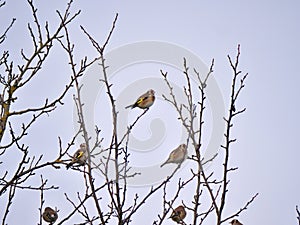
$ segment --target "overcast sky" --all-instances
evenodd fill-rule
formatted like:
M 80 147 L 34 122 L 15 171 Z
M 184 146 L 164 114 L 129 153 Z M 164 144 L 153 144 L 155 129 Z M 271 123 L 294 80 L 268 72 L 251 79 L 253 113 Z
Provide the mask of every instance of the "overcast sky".
M 77 58 L 84 56 L 95 57 L 96 53 L 80 30 L 79 25 L 83 25 L 100 43 L 105 39 L 116 13 L 120 13 L 116 28 L 107 49 L 108 53 L 114 50 L 116 55 L 122 46 L 138 42 L 155 41 L 177 46 L 180 52 L 189 52 L 185 57 L 195 55 L 208 67 L 213 57 L 215 60 L 214 79 L 224 100 L 225 109 L 228 105 L 232 75 L 227 58 L 227 54 L 235 57 L 237 45 L 241 44 L 241 71 L 249 73 L 245 88 L 238 101 L 237 107 L 247 107 L 246 113 L 236 119 L 233 134 L 238 140 L 233 147 L 230 161 L 232 166 L 238 166 L 239 170 L 231 175 L 230 191 L 226 213 L 230 213 L 244 205 L 256 192 L 260 193 L 256 200 L 239 218 L 245 224 L 296 224 L 295 206 L 300 204 L 299 160 L 300 156 L 298 143 L 300 122 L 299 116 L 299 98 L 300 26 L 300 1 L 244 1 L 230 0 L 225 2 L 215 1 L 191 1 L 185 2 L 163 1 L 109 1 L 75 1 L 72 11 L 83 10 L 71 26 L 71 37 L 75 44 Z M 72 95 L 68 95 L 68 99 L 65 106 L 33 127 L 31 135 L 25 140 L 37 154 L 45 154 L 45 159 L 51 160 L 56 156 L 57 136 L 61 136 L 67 143 L 73 130 L 73 110 Z M 157 59 L 153 59 L 154 63 L 135 63 L 129 59 L 117 69 L 112 79 L 118 88 L 114 89 L 116 96 L 126 90 L 129 98 L 135 100 L 135 95 L 152 84 L 153 80 L 160 77 L 159 70 L 161 68 L 169 73 L 180 74 L 178 67 L 168 62 L 159 62 L 160 53 L 156 55 Z M 50 61 L 46 65 L 41 77 L 34 80 L 31 87 L 21 92 L 18 107 L 34 106 L 42 103 L 45 96 L 54 98 L 58 91 L 62 90 L 69 77 L 64 75 L 69 71 L 63 66 L 55 66 L 66 56 L 62 51 L 50 56 Z M 1 46 L 1 52 L 10 49 L 12 59 L 21 60 L 17 56 L 21 48 L 30 50 L 30 38 L 26 30 L 27 22 L 32 21 L 30 10 L 26 1 L 8 1 L 6 6 L 0 10 L 1 31 L 14 16 L 18 19 L 8 35 L 5 44 Z M 171 116 L 173 112 L 170 106 L 163 106 L 162 99 L 158 98 L 157 104 L 146 117 L 150 120 L 160 117 L 165 125 L 164 138 L 158 138 L 156 145 L 172 149 L 180 143 L 181 134 L 174 134 L 178 141 L 171 140 L 171 131 L 169 117 L 159 109 L 169 110 Z M 41 21 L 48 20 L 52 31 L 58 22 L 55 9 L 63 10 L 67 2 L 59 0 L 52 0 L 50 4 L 40 0 L 36 3 Z M 136 168 L 149 162 L 149 167 L 162 163 L 169 152 L 168 149 L 163 153 L 152 151 L 138 152 L 132 156 Z M 51 199 L 46 199 L 46 203 L 62 209 L 61 200 L 64 191 L 73 190 L 67 183 L 61 190 L 51 195 Z M 151 124 L 146 122 L 138 129 L 143 131 L 133 133 L 136 139 L 143 141 L 153 138 L 143 127 Z M 106 126 L 104 121 L 94 108 L 95 112 L 93 120 L 100 125 Z M 66 179 L 50 173 L 51 181 L 56 184 Z M 38 220 L 27 215 L 22 224 L 33 224 Z M 20 216 L 16 217 L 10 216 L 8 222 L 12 224 L 20 224 Z M 140 186 L 131 188 L 134 191 L 142 192 L 148 190 L 149 186 Z M 104 104 L 99 93 L 94 106 L 101 108 Z M 217 171 L 221 162 L 219 157 L 209 169 Z M 133 87 L 141 80 L 150 78 L 149 83 L 141 82 L 145 86 Z M 156 218 L 157 212 L 149 214 L 149 225 Z M 32 207 L 28 206 L 28 210 L 37 210 L 38 197 Z M 21 206 L 13 206 L 12 215 L 19 211 Z M 212 124 L 214 119 L 207 114 L 207 124 Z M 17 196 L 19 202 L 22 198 L 29 201 L 30 196 Z M 211 128 L 207 125 L 208 133 L 207 138 L 211 137 Z M 135 111 L 128 114 L 131 119 L 136 116 Z M 132 102 L 122 102 L 122 107 Z M 146 206 L 144 210 L 151 210 L 151 206 Z M 139 52 L 141 59 L 145 52 Z M 164 224 L 173 224 L 170 220 Z M 133 224 L 141 224 L 138 220 Z

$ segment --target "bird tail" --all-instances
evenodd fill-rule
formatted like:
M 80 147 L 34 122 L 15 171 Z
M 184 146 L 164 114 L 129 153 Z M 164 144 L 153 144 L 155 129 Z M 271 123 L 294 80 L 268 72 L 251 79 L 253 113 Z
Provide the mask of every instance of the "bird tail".
M 133 105 L 129 105 L 125 107 L 125 109 L 132 108 L 133 108 Z
M 161 165 L 160 167 L 162 167 L 168 163 L 168 160 L 162 164 Z

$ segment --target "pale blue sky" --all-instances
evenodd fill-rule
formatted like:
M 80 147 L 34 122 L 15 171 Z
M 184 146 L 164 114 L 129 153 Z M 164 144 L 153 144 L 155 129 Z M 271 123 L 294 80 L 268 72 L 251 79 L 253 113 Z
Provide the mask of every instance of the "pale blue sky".
M 75 1 L 73 7 L 74 11 L 81 9 L 82 13 L 71 26 L 71 37 L 75 44 L 78 57 L 86 55 L 94 58 L 96 54 L 78 27 L 82 25 L 101 42 L 105 39 L 115 14 L 119 13 L 117 27 L 108 46 L 107 52 L 129 43 L 153 40 L 167 42 L 181 46 L 197 55 L 208 65 L 215 58 L 215 76 L 227 106 L 230 89 L 231 73 L 226 54 L 235 56 L 237 45 L 241 43 L 241 69 L 249 74 L 245 88 L 237 105 L 247 108 L 247 112 L 236 120 L 233 132 L 238 141 L 233 148 L 231 164 L 239 167 L 238 172 L 231 175 L 230 191 L 228 202 L 228 213 L 240 207 L 257 192 L 261 193 L 253 204 L 239 218 L 245 225 L 256 224 L 296 224 L 295 206 L 300 204 L 299 157 L 299 103 L 297 99 L 299 95 L 300 29 L 299 1 L 246 1 L 230 0 L 225 2 L 217 1 L 191 1 L 187 2 L 161 1 L 119 1 L 112 2 L 94 1 Z M 26 139 L 34 151 L 42 153 L 46 146 L 57 149 L 57 135 L 62 136 L 66 143 L 72 131 L 72 107 L 71 94 L 65 106 L 33 127 L 32 136 Z M 42 103 L 41 89 L 47 96 L 55 97 L 58 90 L 62 90 L 68 78 L 63 74 L 69 72 L 63 67 L 56 66 L 59 58 L 64 57 L 64 53 L 58 51 L 51 59 L 40 78 L 34 80 L 31 88 L 22 92 L 20 99 L 30 100 L 24 104 L 20 100 L 19 107 Z M 24 1 L 7 1 L 7 6 L 0 11 L 0 18 L 2 30 L 12 17 L 17 17 L 17 22 L 9 33 L 7 41 L 1 47 L 1 52 L 5 49 L 10 49 L 14 58 L 21 48 L 29 49 L 30 39 L 26 30 L 26 23 L 32 20 L 29 8 Z M 50 20 L 50 31 L 58 22 L 55 9 L 65 9 L 65 1 L 52 0 L 50 5 L 38 0 L 39 14 L 43 20 Z M 47 199 L 46 203 L 63 208 L 58 202 L 62 196 L 62 190 L 58 198 L 53 195 L 51 200 Z M 50 180 L 56 184 L 65 179 L 56 175 Z M 18 217 L 9 217 L 9 224 L 18 224 Z M 24 218 L 25 224 L 35 223 L 38 219 Z M 45 154 L 45 159 L 51 159 L 56 156 L 54 149 L 52 155 Z M 149 217 L 150 225 L 157 214 L 153 212 Z M 64 191 L 73 190 L 66 183 Z M 146 192 L 142 188 L 138 188 L 138 192 Z M 27 208 L 35 210 L 37 205 Z M 147 205 L 144 210 L 152 210 Z M 17 213 L 20 207 L 14 206 Z M 133 66 L 129 72 L 135 71 Z M 35 135 L 39 135 L 38 143 Z M 172 224 L 170 220 L 164 224 Z M 220 163 L 219 158 L 214 164 Z M 146 71 L 142 76 L 148 76 Z M 39 129 L 44 130 L 43 135 Z M 217 169 L 216 165 L 211 169 Z M 20 195 L 18 200 L 22 201 Z

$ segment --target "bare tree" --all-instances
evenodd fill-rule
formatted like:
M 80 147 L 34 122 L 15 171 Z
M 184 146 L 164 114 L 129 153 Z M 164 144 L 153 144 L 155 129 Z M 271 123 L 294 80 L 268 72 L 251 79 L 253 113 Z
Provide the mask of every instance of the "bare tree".
M 215 178 L 214 173 L 205 171 L 204 165 L 221 156 L 216 155 L 205 161 L 203 157 L 202 141 L 204 132 L 203 126 L 206 103 L 206 88 L 213 73 L 214 59 L 208 73 L 204 77 L 194 67 L 192 72 L 198 77 L 197 86 L 193 85 L 191 81 L 191 71 L 185 58 L 183 62 L 183 74 L 186 84 L 184 88 L 186 103 L 179 102 L 174 91 L 167 72 L 161 71 L 162 78 L 169 89 L 170 97 L 163 96 L 164 100 L 171 104 L 177 112 L 180 121 L 188 134 L 186 144 L 193 147 L 193 154 L 187 158 L 192 162 L 190 177 L 176 179 L 175 176 L 181 165 L 179 164 L 166 179 L 152 186 L 146 194 L 142 195 L 135 193 L 133 198 L 128 195 L 128 179 L 141 174 L 133 172 L 129 159 L 130 153 L 128 146 L 132 130 L 144 115 L 151 112 L 146 109 L 121 133 L 117 133 L 120 120 L 117 109 L 116 100 L 112 90 L 112 84 L 108 77 L 107 70 L 108 66 L 105 60 L 105 53 L 117 24 L 118 14 L 116 14 L 109 32 L 102 45 L 81 25 L 81 29 L 97 53 L 97 57 L 93 59 L 84 56 L 78 63 L 74 54 L 76 45 L 72 41 L 69 30 L 69 26 L 75 18 L 79 16 L 80 12 L 70 13 L 73 0 L 69 1 L 64 12 L 56 11 L 60 22 L 54 32 L 50 32 L 48 22 L 44 26 L 40 23 L 35 5 L 32 0 L 27 0 L 34 20 L 33 24 L 28 23 L 28 31 L 32 40 L 33 52 L 28 53 L 21 49 L 20 53 L 24 63 L 16 65 L 9 57 L 9 51 L 3 51 L 0 61 L 2 93 L 0 97 L 1 105 L 0 144 L 0 160 L 14 147 L 22 154 L 13 172 L 6 170 L 0 176 L 0 198 L 7 199 L 2 216 L 2 224 L 8 224 L 7 218 L 12 204 L 18 204 L 13 201 L 17 191 L 34 190 L 40 198 L 39 213 L 39 224 L 43 223 L 42 217 L 45 206 L 45 199 L 44 192 L 59 189 L 59 186 L 48 185 L 47 174 L 40 176 L 40 184 L 24 185 L 30 182 L 31 178 L 38 176 L 37 172 L 45 168 L 60 169 L 83 154 L 71 157 L 70 150 L 79 137 L 83 137 L 87 158 L 82 164 L 69 167 L 83 177 L 82 187 L 85 191 L 77 194 L 76 200 L 65 192 L 65 203 L 71 205 L 72 209 L 55 223 L 60 224 L 69 224 L 72 217 L 80 218 L 80 224 L 130 224 L 133 220 L 133 216 L 147 204 L 150 197 L 162 193 L 162 212 L 158 212 L 158 218 L 152 224 L 162 224 L 176 208 L 175 202 L 179 200 L 182 190 L 187 186 L 193 186 L 194 194 L 181 201 L 188 214 L 192 214 L 192 220 L 189 224 L 203 224 L 209 216 L 214 216 L 217 225 L 221 224 L 241 214 L 255 200 L 257 193 L 241 208 L 229 215 L 224 215 L 224 210 L 228 201 L 227 193 L 230 189 L 229 184 L 229 174 L 238 169 L 230 166 L 231 146 L 236 140 L 231 135 L 234 118 L 243 113 L 246 108 L 238 109 L 237 100 L 244 87 L 247 74 L 242 74 L 238 67 L 240 58 L 240 45 L 235 60 L 228 56 L 229 63 L 233 72 L 230 100 L 228 115 L 224 119 L 226 125 L 224 144 L 220 146 L 224 159 L 221 179 Z M 66 141 L 59 138 L 58 143 L 57 158 L 52 161 L 44 161 L 43 154 L 30 157 L 30 146 L 26 146 L 23 142 L 23 138 L 30 133 L 31 126 L 39 121 L 39 118 L 53 112 L 59 107 L 63 107 L 63 101 L 71 90 L 76 91 L 72 98 L 76 106 L 79 128 L 64 147 Z M 55 45 L 63 49 L 69 59 L 65 63 L 70 66 L 71 75 L 64 89 L 54 100 L 50 100 L 46 97 L 43 105 L 14 111 L 12 106 L 17 102 L 17 91 L 30 86 L 32 79 L 40 74 L 49 55 Z M 82 97 L 82 86 L 80 80 L 86 70 L 94 63 L 99 63 L 103 76 L 98 79 L 104 84 L 111 111 L 111 118 L 112 133 L 108 146 L 102 146 L 101 130 L 95 125 L 96 140 L 92 140 L 92 134 L 88 132 L 86 124 L 87 120 L 84 113 L 85 107 Z M 14 117 L 24 117 L 28 115 L 32 116 L 30 120 L 18 127 L 10 121 Z M 0 37 L 0 45 L 6 40 L 8 31 L 13 28 L 14 18 Z M 201 199 L 208 195 L 210 201 L 207 207 L 201 206 Z M 100 171 L 105 179 L 97 179 L 95 173 Z M 170 181 L 177 182 L 177 188 L 170 188 Z M 182 217 L 178 223 L 187 224 Z M 194 93 L 200 96 L 201 100 L 197 101 Z M 10 136 L 8 142 L 4 139 L 4 135 Z M 109 170 L 113 170 L 113 176 L 109 175 Z M 0 3 L 0 9 L 6 2 Z
M 10 149 L 17 149 L 21 155 L 18 159 L 15 169 L 10 171 L 3 169 L 0 179 L 0 197 L 8 200 L 2 216 L 2 224 L 6 224 L 8 214 L 11 206 L 14 202 L 13 200 L 17 191 L 26 190 L 35 190 L 40 191 L 57 189 L 58 187 L 51 185 L 47 186 L 47 180 L 41 178 L 42 182 L 40 186 L 30 185 L 24 185 L 32 178 L 36 176 L 36 172 L 48 167 L 59 169 L 59 164 L 63 163 L 61 159 L 68 151 L 73 144 L 78 133 L 73 137 L 64 150 L 60 139 L 60 147 L 57 160 L 44 162 L 43 155 L 30 156 L 30 148 L 22 143 L 22 139 L 28 134 L 32 125 L 37 122 L 39 118 L 52 112 L 60 105 L 63 105 L 63 101 L 66 95 L 71 89 L 77 79 L 81 76 L 83 72 L 94 60 L 82 66 L 81 72 L 71 76 L 63 91 L 59 93 L 54 100 L 50 100 L 45 96 L 44 104 L 39 106 L 17 110 L 12 110 L 14 105 L 18 100 L 16 94 L 19 90 L 27 88 L 30 86 L 32 80 L 42 72 L 42 68 L 54 46 L 60 43 L 65 38 L 62 34 L 63 30 L 79 15 L 80 11 L 74 14 L 69 13 L 72 1 L 69 2 L 66 9 L 63 13 L 57 12 L 61 19 L 61 22 L 54 32 L 49 32 L 48 22 L 42 27 L 37 14 L 37 7 L 36 9 L 32 0 L 27 0 L 31 9 L 34 22 L 33 24 L 28 23 L 28 31 L 32 41 L 33 52 L 26 53 L 22 48 L 20 54 L 23 60 L 23 63 L 15 65 L 14 61 L 10 61 L 10 56 L 9 51 L 3 51 L 0 61 L 1 73 L 0 82 L 2 87 L 1 98 L 1 114 L 0 139 L 1 143 L 0 150 L 0 156 L 10 153 Z M 18 117 L 27 118 L 31 116 L 30 120 L 16 127 L 10 122 L 13 117 Z M 15 20 L 14 18 L 12 22 L 1 37 L 1 45 L 5 40 L 6 36 L 9 30 L 13 28 L 12 26 Z M 9 136 L 5 140 L 9 142 L 4 142 L 4 135 Z M 41 196 L 42 203 L 43 201 L 42 194 Z M 0 5 L 4 6 L 5 2 Z
M 174 199 L 178 197 L 178 194 L 185 185 L 196 179 L 195 192 L 192 199 L 181 202 L 193 215 L 193 220 L 192 224 L 202 224 L 209 215 L 214 212 L 216 220 L 216 224 L 219 225 L 231 219 L 240 215 L 254 200 L 257 197 L 258 193 L 253 196 L 244 206 L 231 215 L 223 216 L 223 212 L 225 208 L 227 200 L 227 194 L 229 190 L 229 173 L 238 169 L 229 166 L 231 144 L 237 140 L 231 137 L 231 130 L 233 126 L 233 119 L 247 109 L 245 108 L 238 110 L 236 107 L 236 102 L 245 84 L 244 84 L 248 74 L 242 76 L 242 72 L 238 68 L 240 56 L 240 46 L 238 46 L 238 52 L 235 61 L 228 55 L 228 59 L 233 72 L 231 92 L 228 116 L 224 120 L 226 124 L 226 130 L 224 134 L 225 139 L 225 143 L 220 146 L 224 151 L 223 168 L 223 175 L 221 179 L 217 180 L 212 172 L 208 174 L 204 169 L 203 165 L 213 160 L 217 155 L 204 162 L 202 151 L 203 124 L 204 124 L 203 118 L 206 102 L 206 88 L 208 84 L 209 77 L 213 74 L 214 60 L 212 60 L 210 69 L 206 76 L 202 77 L 195 67 L 193 71 L 198 78 L 197 86 L 193 87 L 190 77 L 190 68 L 188 67 L 186 59 L 184 59 L 184 68 L 183 73 L 186 79 L 186 86 L 184 86 L 184 91 L 187 103 L 178 102 L 171 83 L 168 78 L 168 73 L 160 71 L 170 91 L 170 97 L 163 96 L 165 100 L 171 103 L 177 111 L 179 119 L 189 135 L 189 140 L 194 149 L 194 154 L 189 157 L 196 165 L 196 170 L 191 169 L 191 177 L 187 180 L 179 180 L 177 190 L 173 200 L 165 202 L 168 206 L 172 206 Z M 201 208 L 201 199 L 205 192 L 210 197 L 211 203 L 206 210 Z M 162 219 L 169 210 L 164 205 L 164 212 L 163 216 L 159 216 L 161 225 Z M 195 97 L 193 93 L 200 93 L 200 101 L 196 102 Z M 198 118 L 199 124 L 196 123 Z M 195 87 L 198 90 L 194 91 Z

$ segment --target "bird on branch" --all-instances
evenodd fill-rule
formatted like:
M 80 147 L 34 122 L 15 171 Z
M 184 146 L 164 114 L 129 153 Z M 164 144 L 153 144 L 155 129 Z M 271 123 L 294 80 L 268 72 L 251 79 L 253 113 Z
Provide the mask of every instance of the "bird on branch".
M 126 106 L 125 108 L 132 108 L 132 109 L 136 107 L 143 109 L 149 109 L 150 106 L 152 106 L 155 100 L 155 91 L 151 89 L 145 93 L 140 96 L 136 101 L 134 104 Z

